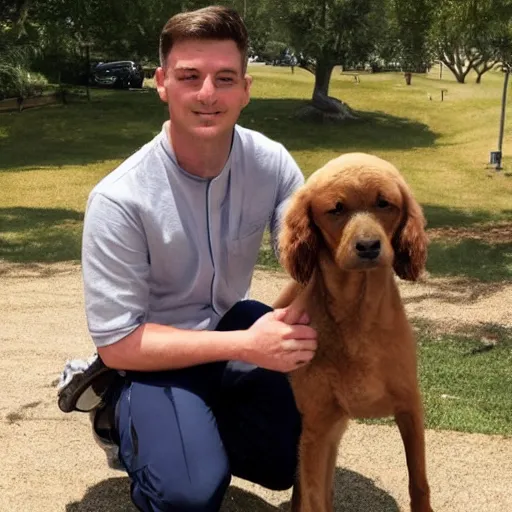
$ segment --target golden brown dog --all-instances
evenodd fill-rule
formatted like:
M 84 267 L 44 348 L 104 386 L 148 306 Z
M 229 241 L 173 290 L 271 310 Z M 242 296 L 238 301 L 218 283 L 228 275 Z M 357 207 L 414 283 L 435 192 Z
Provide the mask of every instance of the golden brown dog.
M 352 153 L 334 159 L 312 175 L 307 182 L 294 196 L 286 214 L 280 240 L 282 263 L 295 281 L 281 294 L 274 307 L 284 307 L 294 302 L 298 309 L 306 310 L 318 334 L 318 347 L 313 361 L 290 374 L 295 397 L 303 419 L 298 476 L 292 500 L 292 511 L 297 512 L 332 512 L 333 477 L 338 445 L 349 419 L 394 416 L 403 440 L 409 474 L 409 490 L 412 512 L 432 512 L 426 472 L 422 405 L 417 380 L 415 341 L 400 298 L 393 271 L 403 279 L 416 280 L 424 268 L 427 244 L 422 211 L 399 172 L 389 163 L 374 156 Z

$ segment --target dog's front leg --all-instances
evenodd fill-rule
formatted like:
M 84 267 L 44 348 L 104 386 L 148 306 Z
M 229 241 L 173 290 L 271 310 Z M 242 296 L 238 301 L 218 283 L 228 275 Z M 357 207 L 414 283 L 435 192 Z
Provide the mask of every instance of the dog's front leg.
M 295 483 L 293 487 L 291 502 L 291 512 L 300 512 L 302 509 L 302 501 L 300 487 L 300 478 L 298 472 L 297 474 Z M 300 471 L 300 469 L 297 470 Z
M 432 512 L 430 501 L 430 492 L 426 474 L 425 447 L 423 417 L 422 408 L 419 395 L 413 408 L 409 411 L 404 411 L 398 412 L 395 416 L 395 420 L 400 431 L 404 446 L 409 474 L 409 488 L 412 512 Z
M 300 284 L 295 281 L 289 280 L 280 292 L 278 296 L 271 306 L 276 309 L 288 307 L 296 298 L 299 294 L 302 288 Z
M 292 512 L 332 512 L 333 508 L 332 500 L 333 496 L 333 480 L 338 444 L 347 423 L 347 418 L 337 419 L 319 427 L 319 424 L 304 424 L 300 442 L 298 480 L 297 484 L 294 488 L 292 498 Z
M 326 479 L 326 510 L 331 510 L 334 498 L 334 479 L 339 443 L 347 427 L 349 419 L 348 416 L 343 416 L 332 428 L 329 436 Z

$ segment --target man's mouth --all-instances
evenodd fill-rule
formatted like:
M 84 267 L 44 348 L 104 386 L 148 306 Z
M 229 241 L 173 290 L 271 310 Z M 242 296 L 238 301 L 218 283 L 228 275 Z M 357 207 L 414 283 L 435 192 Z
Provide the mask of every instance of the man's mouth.
M 221 112 L 219 111 L 212 112 L 194 111 L 194 115 L 195 114 L 202 117 L 214 117 L 221 114 Z

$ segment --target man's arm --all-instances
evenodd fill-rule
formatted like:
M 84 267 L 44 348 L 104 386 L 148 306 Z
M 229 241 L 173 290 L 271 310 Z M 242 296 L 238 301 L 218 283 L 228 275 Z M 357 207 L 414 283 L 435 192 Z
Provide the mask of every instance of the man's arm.
M 279 256 L 278 237 L 281 226 L 281 223 L 289 201 L 292 195 L 300 186 L 304 184 L 304 177 L 299 167 L 289 152 L 283 147 L 281 147 L 281 159 L 279 169 L 278 186 L 273 214 L 270 221 L 270 229 L 273 248 L 277 258 Z
M 98 353 L 106 365 L 112 368 L 123 370 L 148 371 L 153 371 L 182 368 L 205 363 L 224 360 L 239 359 L 246 334 L 242 331 L 223 332 L 186 330 L 152 323 L 147 323 L 141 325 L 123 339 L 113 344 L 98 348 Z
M 150 323 L 141 325 L 133 332 L 118 342 L 98 349 L 98 353 L 106 365 L 116 369 L 140 371 L 155 371 L 182 368 L 215 361 L 232 360 L 239 360 L 277 371 L 288 372 L 311 360 L 316 348 L 316 334 L 313 329 L 306 325 L 308 317 L 297 318 L 295 313 L 284 310 L 277 310 L 263 316 L 247 331 L 200 331 L 186 330 Z
M 237 359 L 278 371 L 289 371 L 297 367 L 299 361 L 309 361 L 313 356 L 316 345 L 316 332 L 295 316 L 287 315 L 286 310 L 276 311 L 263 316 L 248 331 L 216 332 L 186 330 L 146 322 L 149 289 L 148 285 L 149 265 L 145 236 L 136 212 L 98 194 L 89 201 L 84 226 L 82 260 L 87 318 L 90 332 L 97 346 L 99 354 L 106 365 L 115 369 L 146 371 L 181 368 L 213 361 Z

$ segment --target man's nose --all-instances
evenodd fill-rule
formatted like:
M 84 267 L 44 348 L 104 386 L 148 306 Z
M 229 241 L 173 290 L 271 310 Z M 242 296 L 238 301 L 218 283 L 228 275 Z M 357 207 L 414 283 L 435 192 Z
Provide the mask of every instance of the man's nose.
M 214 78 L 208 75 L 204 80 L 198 93 L 197 98 L 201 103 L 206 104 L 214 104 L 216 97 L 216 90 Z

